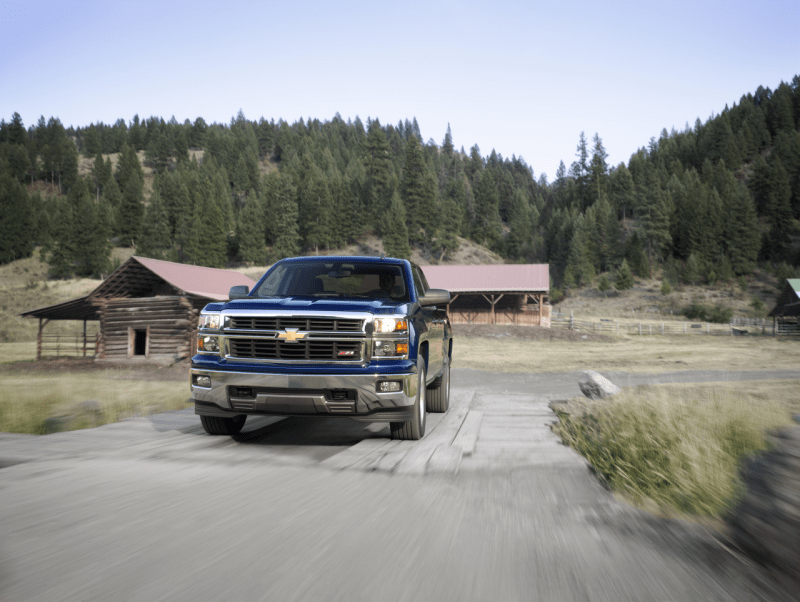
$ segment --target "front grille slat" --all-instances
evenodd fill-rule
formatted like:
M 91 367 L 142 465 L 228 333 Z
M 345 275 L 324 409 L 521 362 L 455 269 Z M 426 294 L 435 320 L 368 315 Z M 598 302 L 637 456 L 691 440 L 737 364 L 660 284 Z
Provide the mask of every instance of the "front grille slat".
M 336 319 L 320 317 L 282 317 L 276 316 L 268 317 L 246 316 L 232 316 L 230 320 L 230 328 L 236 330 L 284 330 L 290 328 L 296 328 L 300 331 L 315 332 L 348 332 L 357 333 L 362 331 L 363 321 L 359 319 Z
M 270 339 L 254 339 L 233 338 L 229 339 L 231 357 L 257 359 L 337 361 L 361 361 L 361 349 L 362 343 L 358 341 L 328 341 L 308 340 L 291 343 Z M 339 356 L 339 351 L 352 352 L 352 355 Z

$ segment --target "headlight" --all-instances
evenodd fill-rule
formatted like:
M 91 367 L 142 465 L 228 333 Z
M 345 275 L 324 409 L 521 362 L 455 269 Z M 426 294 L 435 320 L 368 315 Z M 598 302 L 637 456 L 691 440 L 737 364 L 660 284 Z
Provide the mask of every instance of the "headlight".
M 374 318 L 374 332 L 377 334 L 381 334 L 408 331 L 408 326 L 406 318 Z
M 221 317 L 219 313 L 204 313 L 200 315 L 199 324 L 199 329 L 211 329 L 216 330 L 220 328 L 221 321 Z

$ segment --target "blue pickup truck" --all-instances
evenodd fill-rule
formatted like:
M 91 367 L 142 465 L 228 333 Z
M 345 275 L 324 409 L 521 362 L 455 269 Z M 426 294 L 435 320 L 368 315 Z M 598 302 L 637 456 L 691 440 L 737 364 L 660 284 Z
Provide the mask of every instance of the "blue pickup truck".
M 392 438 L 416 440 L 425 436 L 426 413 L 448 411 L 453 337 L 446 310 L 451 295 L 445 290 L 429 288 L 422 270 L 410 261 L 386 257 L 296 257 L 275 263 L 250 292 L 245 286 L 231 288 L 229 302 L 208 304 L 200 314 L 196 355 L 192 358 L 190 384 L 196 410 L 207 433 L 214 435 L 237 435 L 249 414 L 314 417 L 342 417 L 364 422 L 390 422 Z

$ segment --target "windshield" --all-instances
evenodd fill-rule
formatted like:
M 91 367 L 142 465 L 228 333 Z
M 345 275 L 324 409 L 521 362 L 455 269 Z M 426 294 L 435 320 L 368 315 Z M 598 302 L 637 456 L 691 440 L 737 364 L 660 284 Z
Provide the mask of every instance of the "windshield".
M 383 298 L 398 302 L 409 302 L 409 295 L 401 266 L 382 263 L 329 262 L 319 261 L 280 264 L 273 270 L 254 292 L 255 297 L 309 296 L 314 297 L 348 297 Z

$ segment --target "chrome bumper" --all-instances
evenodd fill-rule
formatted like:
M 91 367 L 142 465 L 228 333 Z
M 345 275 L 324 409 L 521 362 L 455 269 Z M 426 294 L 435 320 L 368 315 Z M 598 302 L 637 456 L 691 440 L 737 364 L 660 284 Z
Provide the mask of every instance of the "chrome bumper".
M 405 422 L 412 419 L 417 392 L 417 373 L 382 375 L 378 373 L 365 375 L 294 374 L 258 374 L 250 372 L 221 371 L 192 368 L 190 379 L 192 395 L 195 402 L 195 413 L 201 415 L 227 417 L 242 414 L 294 416 L 339 416 L 365 422 Z M 378 393 L 375 384 L 382 380 L 402 381 L 402 390 L 394 393 Z M 200 387 L 195 384 L 197 375 L 211 378 L 211 387 Z M 242 395 L 241 389 L 248 390 Z

